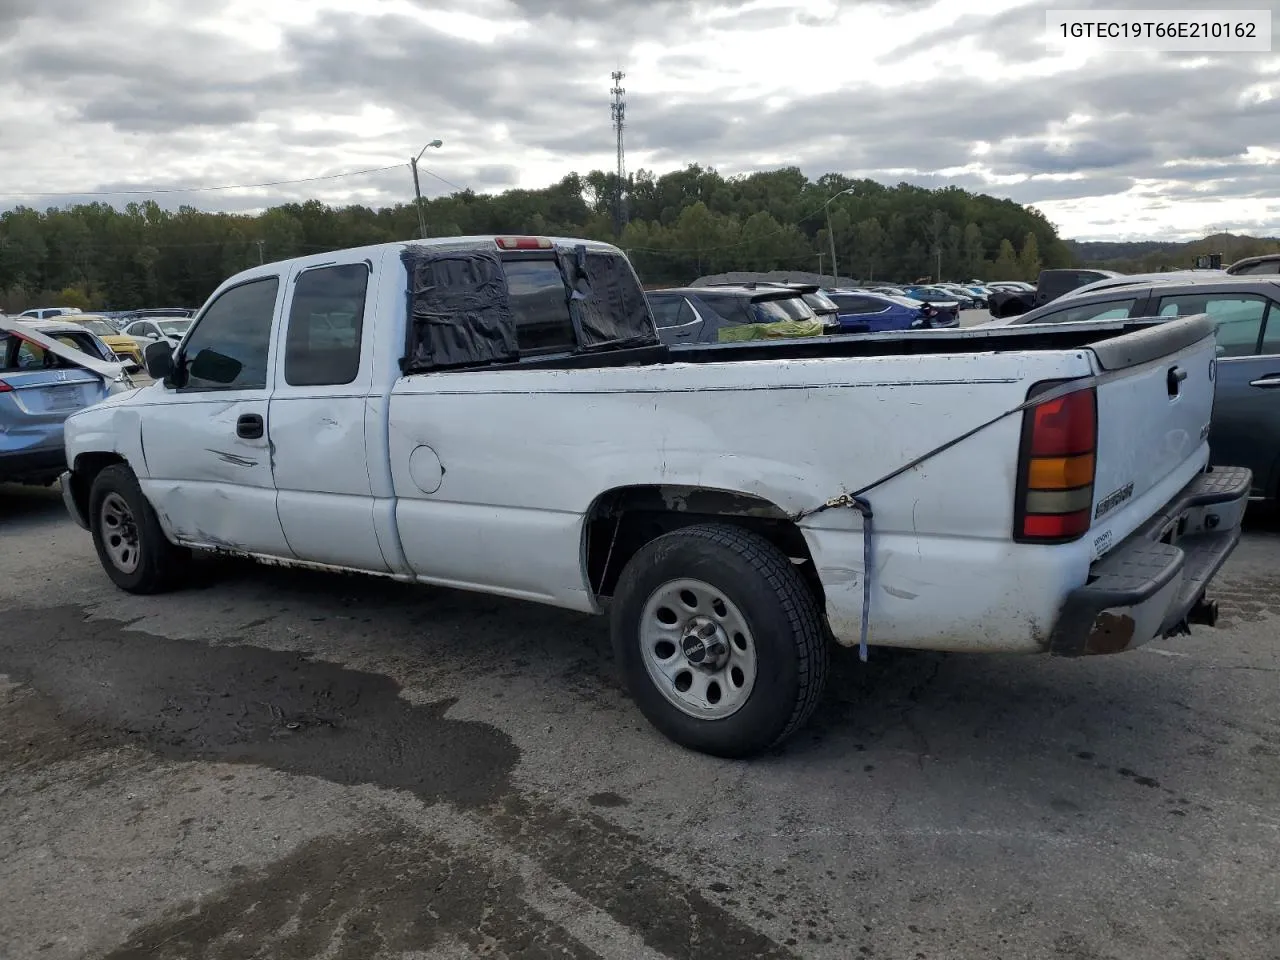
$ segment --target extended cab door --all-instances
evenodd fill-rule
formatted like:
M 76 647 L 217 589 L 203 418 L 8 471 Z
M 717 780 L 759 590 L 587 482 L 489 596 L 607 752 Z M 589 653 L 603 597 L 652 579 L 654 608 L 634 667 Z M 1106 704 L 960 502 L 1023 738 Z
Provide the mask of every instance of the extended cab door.
M 1216 290 L 1199 293 L 1165 296 L 1160 300 L 1160 316 L 1180 316 L 1204 312 L 1219 321 L 1215 401 L 1210 436 L 1213 462 L 1249 467 L 1253 471 L 1254 497 L 1277 495 L 1277 467 L 1280 463 L 1280 303 L 1255 292 Z
M 329 263 L 295 268 L 277 352 L 283 359 L 270 404 L 279 517 L 286 538 L 298 559 L 374 572 L 390 571 L 377 537 L 366 440 L 366 409 L 372 388 L 375 343 L 370 319 L 374 316 L 377 266 L 365 259 L 339 254 Z
M 164 385 L 153 403 L 142 407 L 143 443 L 148 476 L 141 483 L 162 520 L 179 540 L 203 546 L 224 547 L 277 557 L 292 558 L 276 510 L 268 404 L 274 361 L 272 337 L 282 284 L 275 275 L 251 279 L 220 292 L 200 316 L 181 350 L 178 386 Z

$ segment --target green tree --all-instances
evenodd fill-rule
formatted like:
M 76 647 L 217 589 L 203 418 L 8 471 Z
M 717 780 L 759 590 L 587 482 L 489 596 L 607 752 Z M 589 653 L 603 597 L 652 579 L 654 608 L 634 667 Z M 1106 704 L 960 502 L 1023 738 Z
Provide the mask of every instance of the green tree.
M 998 256 L 987 271 L 991 280 L 1010 280 L 1019 279 L 1020 268 L 1012 242 L 1006 238 L 1000 242 Z
M 79 287 L 66 287 L 58 292 L 54 298 L 54 306 L 71 307 L 87 310 L 91 308 L 91 300 L 85 290 Z
M 874 280 L 880 271 L 884 256 L 885 232 L 877 218 L 871 217 L 856 224 L 854 231 L 854 255 L 855 273 L 864 281 Z
M 1022 247 L 1018 255 L 1018 269 L 1021 275 L 1018 279 L 1029 281 L 1035 281 L 1038 277 L 1043 265 L 1040 257 L 1037 239 L 1034 233 L 1028 232 L 1024 238 Z
M 961 271 L 967 275 L 964 279 L 971 279 L 978 278 L 983 269 L 984 263 L 984 252 L 982 232 L 981 228 L 975 222 L 969 222 L 964 229 L 962 241 L 964 269 Z

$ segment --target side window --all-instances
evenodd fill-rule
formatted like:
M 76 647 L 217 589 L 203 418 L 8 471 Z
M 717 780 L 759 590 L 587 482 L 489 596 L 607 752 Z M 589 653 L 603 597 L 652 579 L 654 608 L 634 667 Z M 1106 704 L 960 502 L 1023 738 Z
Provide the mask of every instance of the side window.
M 679 324 L 680 305 L 684 299 L 668 297 L 650 297 L 649 304 L 657 327 L 664 328 Z
M 322 267 L 303 272 L 295 282 L 286 335 L 284 358 L 284 381 L 291 386 L 343 385 L 355 381 L 360 367 L 363 320 L 370 269 L 364 262 Z
M 734 324 L 753 323 L 755 319 L 750 309 L 750 302 L 742 296 L 702 296 L 701 300 L 714 314 L 716 318 L 722 322 Z
M 1217 321 L 1218 356 L 1229 357 L 1250 356 L 1256 354 L 1269 302 L 1263 298 L 1246 294 L 1212 296 L 1203 294 L 1163 297 L 1160 304 L 1160 316 L 1183 316 L 1205 313 Z
M 519 351 L 568 351 L 576 348 L 576 338 L 568 304 L 568 293 L 558 265 L 554 260 L 505 260 L 503 266 L 507 282 L 510 307 L 515 319 L 517 344 Z
M 1269 260 L 1247 266 L 1235 272 L 1235 275 L 1273 275 L 1280 274 L 1280 261 L 1274 260 Z
M 679 314 L 677 320 L 678 325 L 694 324 L 697 320 L 697 316 L 693 308 L 687 299 L 681 298 Z
M 210 305 L 193 330 L 183 350 L 187 363 L 187 379 L 183 389 L 190 391 L 262 389 L 266 388 L 269 346 L 279 281 L 276 276 L 246 283 L 227 290 Z
M 1136 299 L 1101 302 L 1064 309 L 1027 322 L 1038 323 L 1068 323 L 1122 319 L 1127 318 L 1136 303 Z

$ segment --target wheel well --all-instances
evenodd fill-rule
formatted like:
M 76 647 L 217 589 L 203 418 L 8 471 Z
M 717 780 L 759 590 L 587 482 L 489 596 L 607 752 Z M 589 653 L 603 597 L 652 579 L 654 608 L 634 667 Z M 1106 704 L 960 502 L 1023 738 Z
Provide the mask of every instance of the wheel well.
M 790 557 L 805 581 L 810 585 L 820 605 L 826 605 L 823 587 L 802 531 L 786 512 L 768 500 L 739 492 L 682 485 L 641 485 L 614 489 L 599 496 L 587 514 L 584 536 L 586 570 L 591 590 L 600 598 L 611 597 L 623 568 L 643 546 L 659 536 L 679 528 L 712 521 L 733 524 L 763 536 Z
M 76 457 L 70 479 L 72 496 L 82 515 L 88 517 L 90 491 L 97 476 L 108 466 L 115 464 L 127 464 L 126 459 L 118 454 L 101 452 L 89 452 Z

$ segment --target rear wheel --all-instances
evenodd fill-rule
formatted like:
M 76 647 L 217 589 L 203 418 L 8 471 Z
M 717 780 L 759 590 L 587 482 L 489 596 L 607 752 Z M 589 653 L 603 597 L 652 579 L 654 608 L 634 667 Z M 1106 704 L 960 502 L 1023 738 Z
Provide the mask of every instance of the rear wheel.
M 163 533 L 153 508 L 146 499 L 132 470 L 122 463 L 105 467 L 94 480 L 90 493 L 89 523 L 98 556 L 106 572 L 116 585 L 129 592 L 144 594 L 163 592 L 177 586 L 188 571 L 191 561 L 191 551 L 172 544 Z
M 659 537 L 639 550 L 623 571 L 613 600 L 612 629 L 615 651 L 630 692 L 647 719 L 670 739 L 692 749 L 724 757 L 746 757 L 777 745 L 799 729 L 814 711 L 825 683 L 829 657 L 820 612 L 813 593 L 784 554 L 758 534 L 725 524 L 705 524 L 684 528 Z

